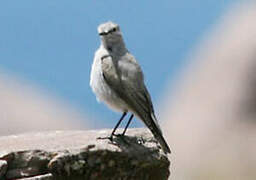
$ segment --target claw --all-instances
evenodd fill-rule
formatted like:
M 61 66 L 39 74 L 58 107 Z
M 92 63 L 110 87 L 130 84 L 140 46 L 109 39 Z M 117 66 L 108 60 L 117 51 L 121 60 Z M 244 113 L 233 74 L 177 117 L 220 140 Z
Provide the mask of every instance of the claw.
M 113 136 L 108 136 L 106 137 L 98 137 L 97 139 L 103 140 L 104 139 L 110 139 L 108 140 L 113 141 Z

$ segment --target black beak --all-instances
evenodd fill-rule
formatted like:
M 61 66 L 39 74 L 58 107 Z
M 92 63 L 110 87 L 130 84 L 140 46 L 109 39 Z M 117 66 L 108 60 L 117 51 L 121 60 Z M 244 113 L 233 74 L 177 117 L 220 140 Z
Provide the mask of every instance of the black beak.
M 102 32 L 98 34 L 101 36 L 105 36 L 103 35 L 111 34 L 111 33 L 116 31 L 116 28 L 113 29 L 107 32 Z
M 101 36 L 103 36 L 109 34 L 106 32 L 102 32 L 98 34 Z

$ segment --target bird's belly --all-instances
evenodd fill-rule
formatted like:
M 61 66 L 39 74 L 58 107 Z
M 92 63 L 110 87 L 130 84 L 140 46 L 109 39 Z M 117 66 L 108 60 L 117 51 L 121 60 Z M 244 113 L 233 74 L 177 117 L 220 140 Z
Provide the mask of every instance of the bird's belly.
M 121 99 L 119 97 L 108 85 L 105 81 L 103 76 L 101 72 L 99 71 L 94 71 L 92 75 L 91 73 L 91 80 L 90 84 L 93 91 L 96 95 L 98 101 L 103 102 L 110 108 L 116 111 L 121 112 L 128 111 L 128 108 L 125 102 Z

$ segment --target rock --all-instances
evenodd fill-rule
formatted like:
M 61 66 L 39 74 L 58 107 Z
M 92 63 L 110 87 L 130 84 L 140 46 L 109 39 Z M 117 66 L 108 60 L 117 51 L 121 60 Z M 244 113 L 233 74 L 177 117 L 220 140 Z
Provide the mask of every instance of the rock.
M 21 151 L 10 153 L 13 155 L 12 156 L 11 160 L 7 161 L 8 163 L 8 171 L 6 174 L 6 179 L 15 179 L 24 177 L 28 177 L 36 175 L 41 174 L 47 173 L 47 165 L 49 162 L 51 158 L 51 153 L 45 151 L 39 150 L 28 150 L 26 151 Z
M 1 179 L 5 176 L 8 166 L 6 161 L 4 160 L 0 160 L 0 179 Z
M 53 180 L 54 179 L 51 173 L 48 173 L 48 174 L 36 176 L 27 178 L 17 179 L 15 180 Z
M 129 129 L 128 136 L 115 136 L 112 141 L 106 138 L 111 132 L 110 130 L 90 131 L 68 131 L 46 132 L 31 134 L 32 133 L 15 136 L 0 137 L 1 146 L 0 151 L 0 159 L 5 160 L 8 164 L 8 170 L 5 174 L 6 180 L 11 179 L 22 179 L 26 180 L 43 179 L 70 179 L 74 180 L 85 179 L 159 179 L 168 179 L 169 175 L 169 167 L 170 163 L 167 156 L 163 152 L 148 130 L 142 128 L 138 129 Z M 17 152 L 12 150 L 17 148 Z

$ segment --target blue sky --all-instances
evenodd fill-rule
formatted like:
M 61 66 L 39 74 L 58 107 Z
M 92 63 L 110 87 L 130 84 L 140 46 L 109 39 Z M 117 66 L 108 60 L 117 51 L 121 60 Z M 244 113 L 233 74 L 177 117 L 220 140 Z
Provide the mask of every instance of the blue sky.
M 186 62 L 185 57 L 197 44 L 206 32 L 211 28 L 234 1 L 230 0 L 167 0 L 157 1 L 147 0 L 134 1 L 100 0 L 94 1 L 78 0 L 74 1 L 58 0 L 9 0 L 0 2 L 0 69 L 7 71 L 38 86 L 51 94 L 63 99 L 70 104 L 75 106 L 99 120 L 93 123 L 95 127 L 112 127 L 120 116 L 109 110 L 102 104 L 98 104 L 89 86 L 89 79 L 90 69 L 95 51 L 98 47 L 100 42 L 96 31 L 99 24 L 106 21 L 111 20 L 120 25 L 128 48 L 135 56 L 141 65 L 145 75 L 147 85 L 154 102 L 158 101 L 164 91 L 167 84 L 173 80 Z M 133 122 L 133 125 L 137 126 L 139 122 Z

